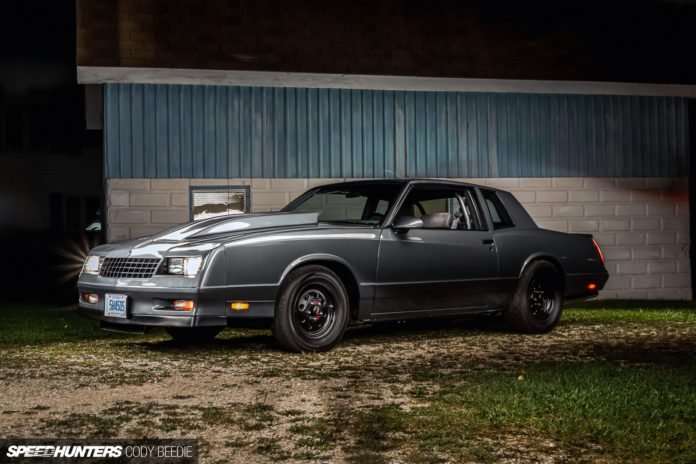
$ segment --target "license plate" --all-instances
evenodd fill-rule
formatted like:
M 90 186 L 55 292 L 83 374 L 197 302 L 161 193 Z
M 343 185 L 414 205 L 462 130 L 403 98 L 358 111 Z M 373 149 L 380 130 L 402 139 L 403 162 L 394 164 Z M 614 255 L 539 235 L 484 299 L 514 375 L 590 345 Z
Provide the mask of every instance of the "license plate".
M 105 294 L 105 316 L 123 318 L 127 318 L 127 296 L 119 294 Z

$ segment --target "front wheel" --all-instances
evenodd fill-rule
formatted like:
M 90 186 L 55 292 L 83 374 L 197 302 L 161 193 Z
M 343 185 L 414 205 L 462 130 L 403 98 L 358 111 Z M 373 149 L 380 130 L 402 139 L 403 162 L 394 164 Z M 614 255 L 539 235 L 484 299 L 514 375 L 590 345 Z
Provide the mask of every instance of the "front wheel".
M 208 342 L 221 332 L 222 327 L 171 327 L 165 329 L 175 341 L 183 343 L 201 343 Z
M 528 333 L 546 333 L 553 329 L 559 321 L 562 309 L 562 277 L 556 267 L 547 261 L 540 260 L 534 262 L 527 266 L 521 277 L 511 305 L 504 313 L 506 325 L 513 330 Z
M 288 275 L 280 289 L 275 311 L 273 333 L 279 344 L 286 350 L 297 352 L 325 351 L 334 347 L 343 337 L 349 319 L 349 302 L 345 287 L 341 280 L 332 270 L 320 265 L 308 265 L 295 270 Z

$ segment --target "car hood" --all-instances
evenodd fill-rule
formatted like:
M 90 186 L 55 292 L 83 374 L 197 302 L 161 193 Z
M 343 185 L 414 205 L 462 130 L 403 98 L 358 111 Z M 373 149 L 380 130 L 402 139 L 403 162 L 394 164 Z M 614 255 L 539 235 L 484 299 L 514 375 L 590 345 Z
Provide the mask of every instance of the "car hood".
M 170 252 L 185 254 L 197 254 L 210 251 L 225 242 L 270 229 L 279 229 L 286 230 L 302 226 L 318 225 L 318 213 L 302 213 L 280 212 L 216 217 L 188 223 L 176 226 L 151 236 L 111 243 L 96 247 L 92 251 L 101 255 L 107 255 L 111 257 L 132 257 L 161 256 Z

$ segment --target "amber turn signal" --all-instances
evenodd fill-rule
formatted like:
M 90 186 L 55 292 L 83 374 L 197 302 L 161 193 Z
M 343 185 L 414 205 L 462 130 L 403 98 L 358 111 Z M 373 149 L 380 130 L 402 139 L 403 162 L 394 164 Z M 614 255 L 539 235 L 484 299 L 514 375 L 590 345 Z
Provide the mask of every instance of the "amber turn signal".
M 189 311 L 193 310 L 194 306 L 194 301 L 192 300 L 175 300 L 173 306 L 175 310 L 184 311 Z
M 82 295 L 83 300 L 88 302 L 92 304 L 96 304 L 98 301 L 98 295 L 96 294 L 90 294 L 86 293 Z
M 245 310 L 249 308 L 249 304 L 248 303 L 236 302 L 235 303 L 231 303 L 231 308 L 234 310 Z

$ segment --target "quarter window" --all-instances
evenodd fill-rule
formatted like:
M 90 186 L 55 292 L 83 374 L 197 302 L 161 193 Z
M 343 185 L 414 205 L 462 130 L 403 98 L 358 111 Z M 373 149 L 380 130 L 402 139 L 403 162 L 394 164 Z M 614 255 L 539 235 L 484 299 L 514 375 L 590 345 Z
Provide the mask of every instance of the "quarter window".
M 481 189 L 482 193 L 493 223 L 494 229 L 498 229 L 515 226 L 511 219 L 502 202 L 498 196 L 494 191 Z

